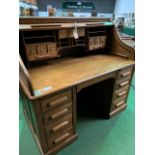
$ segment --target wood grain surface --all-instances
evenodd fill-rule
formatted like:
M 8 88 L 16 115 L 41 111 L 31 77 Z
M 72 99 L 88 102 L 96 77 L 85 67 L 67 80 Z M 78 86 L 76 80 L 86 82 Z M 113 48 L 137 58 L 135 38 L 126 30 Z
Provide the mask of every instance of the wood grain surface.
M 110 55 L 92 55 L 90 56 L 77 58 L 69 57 L 68 58 L 60 59 L 54 62 L 45 65 L 39 66 L 29 69 L 29 72 L 31 77 L 32 83 L 35 92 L 36 91 L 41 90 L 41 95 L 42 94 L 47 94 L 55 92 L 80 83 L 97 77 L 103 75 L 107 74 L 120 69 L 134 64 L 134 61 L 119 57 L 120 56 Z M 44 88 L 52 88 L 43 92 Z

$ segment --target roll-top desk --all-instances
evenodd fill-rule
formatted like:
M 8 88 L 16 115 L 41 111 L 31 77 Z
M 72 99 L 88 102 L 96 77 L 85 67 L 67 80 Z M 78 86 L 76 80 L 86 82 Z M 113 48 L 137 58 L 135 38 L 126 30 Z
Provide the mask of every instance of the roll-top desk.
M 97 18 L 24 18 L 20 20 L 19 32 L 20 50 L 19 65 L 20 95 L 22 100 L 24 112 L 33 135 L 40 150 L 42 155 L 54 155 L 73 142 L 77 139 L 76 126 L 77 109 L 83 109 L 95 111 L 97 112 L 98 116 L 104 119 L 108 119 L 122 111 L 127 107 L 126 103 L 130 84 L 134 68 L 134 49 L 125 44 L 121 41 L 114 25 L 110 21 L 109 19 Z

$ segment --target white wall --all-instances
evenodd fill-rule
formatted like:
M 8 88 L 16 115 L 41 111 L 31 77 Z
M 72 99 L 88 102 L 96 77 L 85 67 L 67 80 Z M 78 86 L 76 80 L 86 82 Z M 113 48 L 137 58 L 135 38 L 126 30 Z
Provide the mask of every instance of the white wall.
M 124 14 L 128 13 L 135 12 L 135 0 L 116 0 L 115 9 L 114 13 L 117 14 Z

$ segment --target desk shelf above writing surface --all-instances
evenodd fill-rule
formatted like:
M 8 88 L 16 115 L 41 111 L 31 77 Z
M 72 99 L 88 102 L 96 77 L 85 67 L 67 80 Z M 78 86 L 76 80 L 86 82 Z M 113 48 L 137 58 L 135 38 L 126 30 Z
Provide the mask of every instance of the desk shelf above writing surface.
M 81 28 L 77 29 L 78 38 L 76 40 L 74 37 L 74 29 L 70 29 L 60 30 L 58 32 L 58 41 L 59 49 L 62 50 L 64 48 L 68 48 L 66 47 L 70 48 L 74 47 L 81 46 L 85 47 L 86 45 L 86 35 L 85 28 Z
M 50 58 L 57 57 L 58 55 L 57 49 L 56 32 L 52 30 L 43 30 L 39 31 L 31 31 L 23 32 L 23 39 L 25 47 L 26 54 L 29 62 L 42 60 Z
M 88 28 L 88 34 L 87 32 L 88 37 L 86 38 L 88 38 L 87 43 L 87 47 L 88 51 L 90 51 L 99 49 L 103 48 L 102 49 L 106 47 L 107 33 L 106 27 L 96 27 L 98 28 L 93 27 L 92 28 Z
M 23 41 L 24 47 L 20 52 L 22 57 L 26 57 L 25 60 L 27 60 L 26 64 L 28 68 L 31 63 L 38 61 L 44 61 L 49 59 L 53 59 L 65 56 L 70 54 L 74 54 L 74 50 L 75 51 L 83 52 L 83 55 L 88 54 L 94 54 L 99 52 L 108 54 L 113 53 L 122 57 L 129 59 L 134 59 L 134 51 L 122 43 L 119 38 L 115 32 L 115 28 L 113 24 L 107 25 L 106 22 L 90 22 L 88 23 L 83 21 L 78 23 L 76 28 L 73 22 L 72 23 L 68 21 L 64 23 L 61 22 L 55 23 L 42 23 L 42 19 L 40 19 L 41 23 L 36 23 L 38 27 L 34 27 L 35 23 L 29 24 L 31 28 L 27 29 L 20 29 L 20 33 L 21 33 L 23 37 L 19 42 Z M 73 33 L 75 29 L 77 29 L 78 38 L 75 39 L 74 33 Z M 46 25 L 49 25 L 47 29 Z M 22 53 L 25 51 L 25 54 Z M 45 24 L 45 28 L 44 25 Z

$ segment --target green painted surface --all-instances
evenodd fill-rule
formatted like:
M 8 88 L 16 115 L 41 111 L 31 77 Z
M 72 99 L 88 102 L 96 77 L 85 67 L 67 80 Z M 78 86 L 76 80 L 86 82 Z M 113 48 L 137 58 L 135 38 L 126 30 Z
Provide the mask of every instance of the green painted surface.
M 133 36 L 135 36 L 135 28 L 123 27 L 123 33 Z
M 109 120 L 105 120 L 85 117 L 86 118 L 78 118 L 77 123 L 77 131 L 79 135 L 78 140 L 57 154 L 58 155 L 134 155 L 135 153 L 135 92 L 134 87 L 130 87 L 130 90 L 128 100 L 128 106 L 126 110 L 122 112 L 118 115 Z M 20 113 L 20 118 L 23 122 L 20 128 L 22 130 L 20 135 L 19 154 L 22 155 L 40 155 L 38 148 L 31 134 L 31 132 L 25 119 L 22 113 Z
M 111 22 L 104 22 L 102 23 L 106 26 L 108 26 L 115 25 Z

